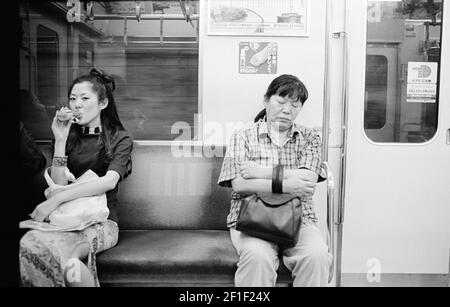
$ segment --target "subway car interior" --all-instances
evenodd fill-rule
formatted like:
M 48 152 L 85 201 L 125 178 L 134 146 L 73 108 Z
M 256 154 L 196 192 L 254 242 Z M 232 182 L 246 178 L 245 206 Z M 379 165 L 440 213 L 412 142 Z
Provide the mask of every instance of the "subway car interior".
M 232 286 L 238 257 L 231 243 L 225 219 L 230 209 L 231 190 L 217 185 L 227 146 L 234 131 L 250 123 L 264 106 L 264 93 L 271 80 L 283 74 L 294 74 L 305 84 L 310 94 L 295 122 L 320 135 L 322 167 L 327 179 L 318 184 L 313 197 L 319 219 L 318 224 L 332 258 L 327 285 L 339 287 L 431 286 L 450 287 L 450 67 L 450 0 L 182 0 L 160 1 L 69 1 L 20 1 L 18 12 L 21 32 L 19 48 L 20 72 L 20 120 L 46 158 L 48 168 L 52 162 L 52 122 L 58 109 L 69 105 L 68 93 L 72 80 L 96 67 L 110 74 L 115 80 L 114 98 L 122 124 L 133 135 L 132 174 L 121 183 L 118 194 L 119 238 L 117 246 L 97 255 L 97 272 L 101 286 Z M 44 200 L 45 180 L 42 170 L 31 179 L 29 206 L 34 207 Z M 276 286 L 292 286 L 289 271 L 281 266 Z

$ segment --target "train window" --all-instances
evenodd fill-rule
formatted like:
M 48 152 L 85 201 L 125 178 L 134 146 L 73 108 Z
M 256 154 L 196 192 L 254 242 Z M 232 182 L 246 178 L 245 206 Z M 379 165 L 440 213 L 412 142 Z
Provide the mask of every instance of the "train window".
M 380 129 L 385 125 L 386 121 L 387 90 L 387 59 L 385 56 L 377 55 L 367 55 L 366 60 L 366 87 L 365 108 L 364 129 Z
M 60 94 L 58 69 L 59 67 L 59 57 L 60 37 L 58 33 L 50 28 L 41 24 L 41 20 L 36 18 L 33 22 L 33 31 L 31 31 L 30 14 L 27 6 L 22 11 L 21 21 L 24 26 L 23 30 L 25 35 L 22 38 L 23 51 L 19 52 L 20 56 L 20 92 L 19 101 L 20 119 L 36 139 L 50 139 L 52 136 L 51 128 L 52 119 L 58 103 Z
M 37 63 L 37 96 L 40 100 L 42 104 L 51 106 L 56 104 L 56 101 L 58 97 L 58 67 L 59 45 L 58 33 L 50 29 L 49 28 L 39 24 L 37 27 L 37 40 L 36 51 L 37 55 L 36 59 Z
M 440 51 L 442 12 L 442 0 L 420 0 L 380 1 L 368 1 L 365 97 L 364 128 L 367 136 L 373 141 L 383 143 L 422 143 L 432 139 L 437 129 L 439 90 Z
M 54 111 L 62 105 L 67 103 L 67 90 L 74 78 L 89 71 L 90 67 L 96 67 L 104 70 L 116 79 L 115 97 L 120 117 L 125 127 L 132 132 L 135 140 L 173 140 L 180 135 L 172 133 L 174 123 L 185 122 L 191 127 L 192 140 L 196 139 L 195 119 L 198 112 L 198 89 L 199 41 L 198 37 L 199 19 L 199 1 L 98 1 L 88 2 L 75 0 L 32 3 L 34 2 L 21 2 L 21 27 L 29 27 L 29 35 L 22 37 L 30 46 L 27 54 L 23 51 L 20 59 L 21 91 L 21 119 L 37 139 L 50 139 L 52 135 L 50 126 Z M 37 109 L 45 111 L 36 115 Z
M 78 59 L 79 73 L 82 74 L 88 73 L 89 71 L 93 66 L 94 61 L 93 57 L 94 57 L 95 44 L 87 40 L 83 37 L 79 37 L 79 46 Z

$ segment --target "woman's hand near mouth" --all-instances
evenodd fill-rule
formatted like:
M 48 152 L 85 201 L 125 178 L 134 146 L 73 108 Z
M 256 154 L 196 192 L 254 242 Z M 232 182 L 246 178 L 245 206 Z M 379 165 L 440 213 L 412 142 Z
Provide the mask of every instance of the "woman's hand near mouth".
M 73 111 L 66 107 L 62 107 L 61 109 L 56 112 L 56 116 L 57 120 L 62 122 L 66 122 L 73 119 L 74 115 Z
M 52 124 L 52 131 L 54 135 L 56 143 L 57 142 L 66 142 L 70 129 L 74 115 L 72 111 L 66 107 L 64 107 L 57 111 Z

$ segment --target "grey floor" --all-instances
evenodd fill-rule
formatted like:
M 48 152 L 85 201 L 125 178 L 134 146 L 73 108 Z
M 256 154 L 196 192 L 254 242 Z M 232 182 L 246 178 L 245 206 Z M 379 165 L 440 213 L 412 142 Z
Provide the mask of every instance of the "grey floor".
M 368 282 L 367 278 L 365 274 L 342 274 L 341 285 L 343 287 L 450 287 L 450 277 L 446 274 L 381 274 L 379 282 Z

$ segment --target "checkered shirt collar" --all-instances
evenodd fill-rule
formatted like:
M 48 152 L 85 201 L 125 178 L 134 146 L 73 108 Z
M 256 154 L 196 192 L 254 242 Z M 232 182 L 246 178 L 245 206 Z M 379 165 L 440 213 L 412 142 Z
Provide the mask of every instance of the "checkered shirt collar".
M 258 137 L 259 139 L 264 138 L 269 138 L 270 140 L 270 135 L 269 133 L 267 120 L 266 115 L 264 118 L 259 120 L 258 125 Z M 296 134 L 300 134 L 300 131 L 298 127 L 295 122 L 294 122 L 290 129 L 288 133 L 288 138 L 292 140 L 296 135 Z

